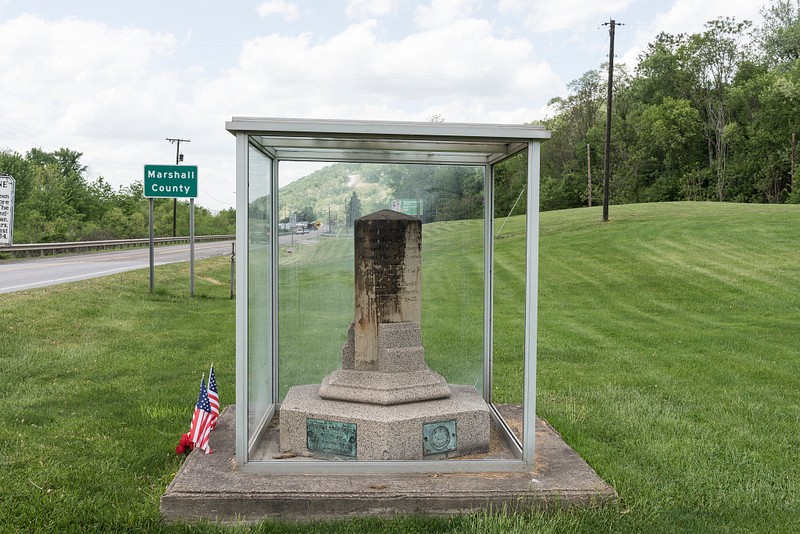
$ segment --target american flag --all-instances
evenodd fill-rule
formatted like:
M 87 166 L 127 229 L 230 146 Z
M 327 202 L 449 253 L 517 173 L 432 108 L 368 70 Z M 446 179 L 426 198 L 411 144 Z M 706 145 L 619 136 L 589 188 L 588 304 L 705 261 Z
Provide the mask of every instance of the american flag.
M 199 397 L 196 405 L 191 424 L 189 433 L 190 437 L 195 446 L 205 451 L 206 455 L 212 453 L 209 443 L 209 434 L 211 430 L 211 424 L 212 414 L 204 378 L 201 378 L 201 383 Z
M 210 404 L 211 414 L 212 414 L 210 426 L 213 431 L 217 423 L 220 411 L 219 408 L 219 398 L 213 366 L 213 364 L 210 369 L 210 373 L 208 387 L 208 399 Z

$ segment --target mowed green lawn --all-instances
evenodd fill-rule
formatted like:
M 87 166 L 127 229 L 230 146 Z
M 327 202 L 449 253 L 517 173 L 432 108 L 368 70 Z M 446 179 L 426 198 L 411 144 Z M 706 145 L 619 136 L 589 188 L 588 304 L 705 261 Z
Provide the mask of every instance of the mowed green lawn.
M 732 531 L 791 532 L 800 530 L 800 341 L 797 326 L 800 314 L 800 207 L 701 203 L 611 206 L 611 223 L 601 224 L 599 208 L 542 213 L 541 226 L 537 410 L 620 494 L 619 506 L 598 510 L 547 511 L 512 517 L 481 514 L 445 519 L 368 519 L 305 525 L 268 522 L 247 528 L 255 532 L 727 532 Z M 187 430 L 201 374 L 214 362 L 224 405 L 234 401 L 234 305 L 228 298 L 229 262 L 224 258 L 198 262 L 197 298 L 188 298 L 188 265 L 158 267 L 155 296 L 148 293 L 147 270 L 0 297 L 0 531 L 213 531 L 214 526 L 185 527 L 164 524 L 158 515 L 158 499 L 181 463 L 173 451 L 181 433 Z M 480 281 L 480 242 L 468 221 L 426 225 L 423 247 L 453 243 L 473 253 L 450 254 L 444 247 L 425 257 L 425 312 L 438 319 L 459 298 L 458 327 L 431 320 L 424 335 L 433 366 L 453 374 L 442 349 L 428 347 L 426 338 L 474 338 L 475 297 L 452 292 L 453 279 L 470 288 Z M 520 306 L 524 276 L 524 218 L 510 219 L 497 242 L 495 353 L 495 398 L 519 403 Z M 321 331 L 343 320 L 334 313 L 319 318 Z M 314 286 L 306 273 L 295 270 L 299 288 Z M 323 247 L 308 254 L 329 255 Z

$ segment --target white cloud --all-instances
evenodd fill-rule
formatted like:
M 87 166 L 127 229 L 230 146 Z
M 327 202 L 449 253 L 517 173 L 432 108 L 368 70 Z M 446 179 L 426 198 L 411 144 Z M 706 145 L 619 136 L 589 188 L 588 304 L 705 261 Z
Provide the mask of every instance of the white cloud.
M 430 5 L 422 5 L 417 7 L 414 20 L 418 27 L 428 29 L 447 25 L 457 20 L 470 17 L 477 7 L 477 0 L 431 0 Z
M 296 37 L 269 36 L 245 43 L 238 66 L 207 87 L 203 100 L 212 100 L 223 109 L 251 107 L 250 113 L 285 116 L 312 116 L 330 118 L 370 118 L 423 120 L 432 113 L 442 113 L 448 121 L 466 121 L 487 122 L 485 116 L 507 108 L 511 102 L 527 102 L 535 95 L 550 95 L 562 88 L 561 80 L 544 62 L 534 60 L 532 46 L 525 41 L 502 40 L 493 36 L 488 22 L 475 20 L 460 20 L 450 25 L 410 35 L 399 41 L 378 41 L 374 22 L 355 24 L 326 41 L 317 43 L 309 34 Z M 530 116 L 516 121 L 531 120 Z
M 222 119 L 213 125 L 202 124 L 209 118 L 206 112 L 186 100 L 196 73 L 189 69 L 182 70 L 174 65 L 176 42 L 174 36 L 133 28 L 120 28 L 73 18 L 49 21 L 30 15 L 24 15 L 1 24 L 0 69 L 6 81 L 0 87 L 0 101 L 4 102 L 0 115 L 0 150 L 12 150 L 24 153 L 34 146 L 49 151 L 64 147 L 83 152 L 82 162 L 88 166 L 91 180 L 101 175 L 115 188 L 141 179 L 144 163 L 169 163 L 174 161 L 174 147 L 165 142 L 165 137 L 193 137 L 193 143 L 182 148 L 189 163 L 197 156 L 210 128 L 222 130 Z M 221 208 L 233 202 L 233 194 L 220 203 L 201 198 L 201 203 L 212 208 Z
M 526 27 L 534 32 L 545 32 L 567 30 L 579 30 L 589 22 L 595 27 L 599 22 L 607 19 L 631 5 L 634 0 L 606 0 L 602 2 L 595 0 L 535 0 L 534 2 L 518 0 L 502 0 L 498 5 L 498 12 L 505 14 L 517 14 L 524 19 Z
M 497 3 L 497 11 L 504 14 L 509 13 L 518 13 L 523 11 L 530 3 L 525 0 L 499 0 Z
M 285 0 L 271 0 L 260 3 L 256 9 L 259 16 L 264 17 L 272 15 L 281 15 L 286 20 L 295 20 L 299 17 L 298 9 L 296 4 Z
M 676 0 L 669 10 L 657 13 L 654 21 L 656 25 L 664 28 L 666 32 L 678 31 L 688 33 L 693 33 L 702 31 L 706 22 L 721 17 L 735 17 L 740 21 L 745 20 L 758 21 L 762 18 L 759 13 L 761 3 L 750 0 L 707 0 L 700 2 L 693 0 Z
M 399 0 L 349 0 L 346 9 L 346 13 L 349 18 L 357 20 L 362 20 L 381 17 L 387 15 L 397 12 Z
M 167 112 L 177 96 L 179 73 L 157 71 L 153 64 L 171 57 L 176 42 L 173 36 L 128 28 L 112 29 L 99 23 L 68 19 L 53 23 L 26 14 L 0 26 L 5 45 L 0 48 L 0 69 L 9 83 L 2 84 L 3 116 L 27 126 L 15 131 L 17 138 L 52 147 L 73 145 L 76 138 L 102 137 L 106 139 L 138 137 L 143 134 L 139 118 L 150 114 L 159 115 Z

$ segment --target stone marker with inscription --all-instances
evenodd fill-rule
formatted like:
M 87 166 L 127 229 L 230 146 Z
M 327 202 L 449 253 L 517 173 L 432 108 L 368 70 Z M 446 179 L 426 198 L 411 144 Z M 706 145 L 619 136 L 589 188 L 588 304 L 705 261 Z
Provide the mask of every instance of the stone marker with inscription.
M 355 221 L 355 297 L 354 316 L 342 354 L 342 368 L 325 378 L 321 384 L 291 387 L 280 409 L 280 449 L 294 454 L 364 460 L 399 460 L 448 457 L 488 451 L 490 418 L 488 406 L 474 387 L 449 384 L 426 365 L 421 338 L 421 223 L 419 219 L 389 210 L 382 210 Z

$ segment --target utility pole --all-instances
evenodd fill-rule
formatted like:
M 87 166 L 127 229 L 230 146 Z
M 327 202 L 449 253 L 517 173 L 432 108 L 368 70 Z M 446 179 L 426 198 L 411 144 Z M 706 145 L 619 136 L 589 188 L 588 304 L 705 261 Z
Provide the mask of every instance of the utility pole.
M 612 107 L 613 83 L 614 47 L 615 28 L 616 24 L 615 19 L 610 19 L 610 22 L 602 25 L 609 25 L 609 39 L 610 43 L 608 69 L 607 109 L 605 140 L 604 182 L 603 197 L 603 212 L 602 219 L 604 223 L 608 221 L 609 192 L 610 174 L 610 149 L 611 129 Z
M 181 142 L 192 142 L 188 139 L 172 138 L 165 138 L 172 144 L 177 144 L 176 149 L 176 165 L 179 165 L 182 160 L 183 160 L 183 156 L 180 152 L 180 146 Z M 176 237 L 176 212 L 177 198 L 173 198 L 173 237 Z
M 587 166 L 588 188 L 587 187 L 588 194 L 588 207 L 592 207 L 592 189 L 591 168 L 590 145 L 588 142 L 586 146 L 587 156 Z

